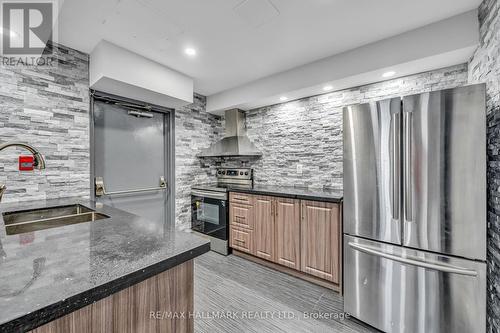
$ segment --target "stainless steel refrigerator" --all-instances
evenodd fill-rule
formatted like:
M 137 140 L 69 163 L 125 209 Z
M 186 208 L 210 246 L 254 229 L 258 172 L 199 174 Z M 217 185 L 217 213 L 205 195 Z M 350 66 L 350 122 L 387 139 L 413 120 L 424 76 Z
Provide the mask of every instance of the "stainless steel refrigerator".
M 353 316 L 381 330 L 388 332 L 428 333 L 437 332 L 486 332 L 486 117 L 484 84 L 457 88 L 392 99 L 344 108 L 344 238 L 344 309 Z

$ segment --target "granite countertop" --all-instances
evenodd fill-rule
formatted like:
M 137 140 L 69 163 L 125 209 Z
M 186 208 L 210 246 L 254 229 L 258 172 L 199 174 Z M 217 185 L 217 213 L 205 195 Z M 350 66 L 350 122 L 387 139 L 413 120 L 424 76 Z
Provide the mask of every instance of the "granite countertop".
M 34 328 L 94 302 L 209 251 L 209 241 L 186 231 L 180 231 L 167 224 L 153 221 L 107 206 L 100 206 L 89 200 L 71 199 L 27 202 L 0 205 L 0 212 L 4 212 L 73 204 L 77 203 L 109 216 L 110 218 L 88 223 L 82 223 L 14 235 L 7 235 L 3 219 L 0 216 L 0 332 L 20 332 Z
M 255 185 L 251 188 L 235 187 L 229 188 L 230 192 L 234 192 L 265 195 L 266 195 L 300 199 L 317 201 L 321 201 L 339 203 L 343 200 L 343 190 L 324 189 L 308 188 L 289 186 L 258 185 L 257 185 Z

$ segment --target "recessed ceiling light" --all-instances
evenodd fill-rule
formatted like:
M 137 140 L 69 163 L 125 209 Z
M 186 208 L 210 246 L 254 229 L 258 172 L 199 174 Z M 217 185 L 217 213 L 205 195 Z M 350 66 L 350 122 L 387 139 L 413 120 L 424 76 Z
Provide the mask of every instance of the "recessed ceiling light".
M 325 91 L 329 91 L 333 89 L 334 88 L 330 85 L 326 85 L 328 86 L 324 86 L 323 89 Z
M 386 78 L 394 76 L 397 73 L 394 71 L 389 71 L 384 73 L 383 73 L 382 77 Z
M 285 101 L 289 99 L 285 96 L 281 96 L 280 99 L 280 101 Z
M 188 47 L 190 48 L 186 48 L 185 51 L 185 53 L 189 56 L 195 56 L 197 52 L 196 51 L 194 48 Z

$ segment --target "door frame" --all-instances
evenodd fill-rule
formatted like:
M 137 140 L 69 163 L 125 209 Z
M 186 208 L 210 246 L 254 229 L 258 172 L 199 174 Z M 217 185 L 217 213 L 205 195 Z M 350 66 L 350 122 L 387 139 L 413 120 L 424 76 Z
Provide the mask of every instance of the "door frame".
M 141 106 L 150 106 L 152 111 L 164 114 L 164 130 L 168 130 L 168 135 L 164 135 L 164 143 L 166 150 L 164 163 L 165 169 L 165 178 L 167 185 L 166 193 L 167 197 L 166 204 L 167 216 L 171 229 L 175 229 L 175 139 L 175 109 L 168 108 L 161 106 L 140 101 L 120 96 L 91 89 L 90 94 L 89 132 L 90 144 L 90 198 L 95 201 L 95 152 L 94 129 L 94 104 L 96 100 L 106 100 L 112 102 L 119 102 Z

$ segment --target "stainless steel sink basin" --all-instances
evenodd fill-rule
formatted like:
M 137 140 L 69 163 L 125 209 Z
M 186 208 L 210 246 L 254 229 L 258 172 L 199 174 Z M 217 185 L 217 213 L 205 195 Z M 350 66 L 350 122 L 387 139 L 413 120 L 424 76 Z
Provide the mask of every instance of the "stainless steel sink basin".
M 8 212 L 2 213 L 7 235 L 12 235 L 68 225 L 86 222 L 91 222 L 103 219 L 109 218 L 109 216 L 95 212 L 94 210 L 78 204 L 76 205 L 61 206 L 48 208 Z

